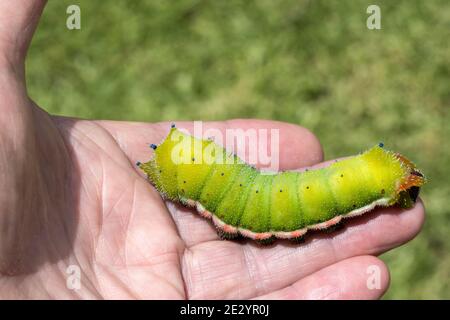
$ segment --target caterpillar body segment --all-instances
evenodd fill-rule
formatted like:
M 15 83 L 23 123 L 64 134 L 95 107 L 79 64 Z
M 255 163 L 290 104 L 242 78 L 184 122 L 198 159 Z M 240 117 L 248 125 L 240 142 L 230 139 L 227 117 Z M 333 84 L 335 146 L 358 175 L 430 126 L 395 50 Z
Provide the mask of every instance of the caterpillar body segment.
M 380 144 L 359 155 L 336 162 L 324 168 L 302 172 L 282 172 L 275 174 L 264 174 L 227 151 L 210 140 L 201 140 L 185 134 L 173 127 L 161 145 L 153 147 L 154 155 L 147 163 L 137 163 L 164 198 L 193 207 L 205 218 L 210 218 L 225 238 L 232 238 L 238 235 L 265 242 L 278 238 L 283 239 L 300 239 L 309 230 L 327 229 L 340 223 L 343 218 L 360 215 L 378 206 L 389 206 L 397 204 L 406 208 L 413 206 L 421 186 L 425 183 L 425 179 L 413 163 L 401 155 L 385 150 Z

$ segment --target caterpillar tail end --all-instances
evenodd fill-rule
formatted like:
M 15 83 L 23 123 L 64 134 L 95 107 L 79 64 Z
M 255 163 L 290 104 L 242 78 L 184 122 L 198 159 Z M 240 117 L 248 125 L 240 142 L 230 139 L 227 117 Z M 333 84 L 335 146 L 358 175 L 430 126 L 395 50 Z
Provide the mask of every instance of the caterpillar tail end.
M 426 183 L 426 179 L 424 175 L 417 169 L 414 163 L 413 163 L 405 157 L 399 154 L 396 154 L 397 159 L 401 162 L 407 173 L 398 188 L 397 193 L 397 199 L 396 203 L 401 207 L 406 209 L 413 207 L 418 197 L 420 192 L 420 188 Z

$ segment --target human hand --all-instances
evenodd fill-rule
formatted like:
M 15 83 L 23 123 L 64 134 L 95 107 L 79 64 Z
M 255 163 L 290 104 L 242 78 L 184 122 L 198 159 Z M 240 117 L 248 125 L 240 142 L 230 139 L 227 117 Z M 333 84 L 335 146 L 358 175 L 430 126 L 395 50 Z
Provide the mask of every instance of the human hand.
M 412 210 L 382 209 L 346 222 L 345 230 L 331 234 L 309 235 L 305 243 L 297 245 L 280 240 L 270 247 L 262 247 L 250 241 L 240 242 L 220 240 L 211 224 L 185 208 L 165 203 L 134 165 L 137 160 L 145 161 L 151 155 L 147 144 L 160 142 L 169 131 L 170 123 L 155 124 L 105 121 L 92 121 L 51 116 L 41 109 L 28 97 L 25 84 L 24 65 L 25 54 L 45 1 L 11 0 L 0 2 L 0 146 L 0 298 L 200 298 L 258 298 L 281 299 L 318 298 L 378 298 L 383 294 L 389 283 L 388 271 L 384 263 L 375 256 L 410 240 L 419 232 L 424 220 L 424 208 L 420 200 Z M 314 165 L 322 161 L 322 151 L 318 140 L 307 130 L 293 125 L 270 121 L 235 120 L 203 124 L 222 130 L 229 128 L 280 128 L 280 168 L 285 170 Z M 368 266 L 379 266 L 381 280 L 381 288 L 372 290 L 367 287 Z M 79 268 L 81 285 L 77 291 L 66 286 L 68 266 Z M 177 123 L 179 127 L 190 128 L 192 123 Z

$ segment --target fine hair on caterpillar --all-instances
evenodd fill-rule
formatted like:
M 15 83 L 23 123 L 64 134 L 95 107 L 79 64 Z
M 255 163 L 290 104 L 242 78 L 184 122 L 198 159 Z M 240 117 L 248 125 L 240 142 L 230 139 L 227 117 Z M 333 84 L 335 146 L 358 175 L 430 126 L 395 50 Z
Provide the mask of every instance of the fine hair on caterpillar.
M 137 164 L 164 198 L 196 209 L 201 216 L 211 220 L 224 238 L 231 239 L 242 236 L 264 243 L 269 243 L 275 239 L 300 239 L 310 230 L 324 230 L 340 224 L 342 219 L 361 215 L 379 206 L 384 207 L 396 205 L 405 208 L 413 207 L 421 187 L 426 181 L 425 177 L 413 163 L 401 154 L 386 150 L 381 143 L 360 154 L 335 162 L 324 168 L 306 170 L 302 172 L 286 171 L 268 175 L 266 171 L 259 170 L 219 144 L 221 135 L 215 134 L 219 139 L 204 139 L 202 134 L 193 136 L 178 129 L 173 124 L 167 137 L 158 145 L 151 144 L 154 154 L 148 162 Z M 279 134 L 277 131 L 275 140 L 271 135 L 270 159 L 276 157 L 278 162 Z M 211 131 L 206 133 L 206 137 L 212 136 Z M 267 143 L 262 149 L 268 150 Z M 241 135 L 237 140 L 246 138 Z

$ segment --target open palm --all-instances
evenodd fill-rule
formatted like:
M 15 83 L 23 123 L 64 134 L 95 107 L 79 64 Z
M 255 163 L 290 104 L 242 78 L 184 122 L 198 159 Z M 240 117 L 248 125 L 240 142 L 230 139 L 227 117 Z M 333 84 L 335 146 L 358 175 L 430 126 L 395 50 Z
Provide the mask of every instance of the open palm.
M 13 0 L 0 3 L 0 195 L 0 298 L 229 298 L 379 298 L 390 283 L 388 272 L 382 261 L 374 256 L 412 239 L 420 230 L 424 217 L 423 204 L 419 201 L 413 209 L 406 211 L 393 208 L 379 210 L 346 223 L 345 229 L 331 234 L 318 233 L 311 236 L 301 245 L 280 241 L 270 247 L 262 247 L 250 241 L 221 241 L 210 223 L 189 210 L 163 201 L 134 165 L 137 160 L 145 161 L 151 156 L 148 143 L 159 143 L 169 131 L 170 123 L 153 124 L 105 121 L 92 121 L 51 116 L 40 109 L 27 95 L 24 77 L 24 60 L 26 51 L 45 1 Z M 280 128 L 280 165 L 283 170 L 315 165 L 323 160 L 320 144 L 310 132 L 297 126 L 272 121 L 235 120 L 226 122 L 209 123 L 204 125 L 223 130 L 227 128 Z M 367 286 L 367 279 L 374 272 L 379 272 L 381 282 Z M 80 286 L 71 286 L 73 278 L 79 272 Z M 176 123 L 181 127 L 190 128 L 192 123 Z

